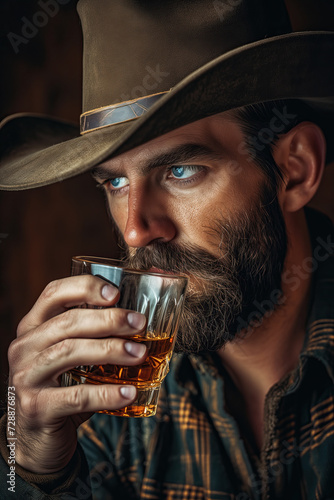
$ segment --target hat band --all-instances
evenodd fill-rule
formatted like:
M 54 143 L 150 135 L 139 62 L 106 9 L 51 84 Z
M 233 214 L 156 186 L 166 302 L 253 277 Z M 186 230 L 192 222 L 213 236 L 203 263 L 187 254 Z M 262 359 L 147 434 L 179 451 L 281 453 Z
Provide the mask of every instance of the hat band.
M 94 130 L 135 119 L 147 112 L 152 105 L 164 95 L 168 93 L 168 91 L 166 91 L 128 101 L 125 101 L 120 103 L 91 110 L 80 115 L 80 131 L 81 135 Z

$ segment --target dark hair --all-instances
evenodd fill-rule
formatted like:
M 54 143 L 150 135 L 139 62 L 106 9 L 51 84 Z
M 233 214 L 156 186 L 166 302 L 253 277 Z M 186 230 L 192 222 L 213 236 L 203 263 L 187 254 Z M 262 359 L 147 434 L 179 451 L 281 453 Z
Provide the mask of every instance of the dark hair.
M 245 135 L 245 152 L 250 158 L 256 162 L 266 175 L 271 185 L 278 188 L 280 184 L 284 181 L 284 174 L 276 163 L 273 157 L 273 151 L 278 138 L 303 121 L 310 121 L 323 128 L 318 114 L 305 102 L 297 99 L 282 100 L 270 101 L 246 106 L 235 110 L 234 114 Z

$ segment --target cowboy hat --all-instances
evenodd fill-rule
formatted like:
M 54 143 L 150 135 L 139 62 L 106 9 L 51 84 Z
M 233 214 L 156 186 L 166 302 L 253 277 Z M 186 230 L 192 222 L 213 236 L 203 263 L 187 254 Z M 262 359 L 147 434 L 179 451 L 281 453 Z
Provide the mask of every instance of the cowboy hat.
M 120 154 L 179 127 L 211 115 L 246 105 L 281 99 L 305 99 L 314 109 L 322 111 L 330 127 L 334 117 L 334 32 L 314 31 L 292 32 L 283 0 L 187 0 L 79 0 L 78 7 L 84 38 L 83 69 L 83 111 L 79 127 L 46 116 L 21 114 L 8 117 L 0 125 L 0 188 L 6 190 L 20 190 L 46 185 L 80 174 L 108 158 Z

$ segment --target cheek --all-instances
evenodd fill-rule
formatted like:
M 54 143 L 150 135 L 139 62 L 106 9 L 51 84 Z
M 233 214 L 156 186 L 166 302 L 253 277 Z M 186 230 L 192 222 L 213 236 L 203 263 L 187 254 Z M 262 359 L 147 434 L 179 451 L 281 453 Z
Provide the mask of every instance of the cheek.
M 207 190 L 198 190 L 193 195 L 183 198 L 175 199 L 169 205 L 169 216 L 177 228 L 179 241 L 183 243 L 197 245 L 203 248 L 209 249 L 212 245 L 209 241 L 211 239 L 210 235 L 215 224 L 215 220 L 227 216 L 227 209 L 222 202 L 222 192 L 215 193 L 211 185 L 209 196 Z
M 258 195 L 259 189 L 259 181 L 257 177 L 243 176 L 234 176 L 226 174 L 226 176 L 221 176 L 219 180 L 215 180 L 198 191 L 194 197 L 189 197 L 187 203 L 175 205 L 173 212 L 177 218 L 181 237 L 183 241 L 197 245 L 208 251 L 219 258 L 220 254 L 219 246 L 221 242 L 219 231 L 219 222 L 233 221 L 237 216 L 247 212 L 254 203 Z
M 118 228 L 121 232 L 123 234 L 125 230 L 127 222 L 128 212 L 128 208 L 127 203 L 115 203 L 114 199 L 111 202 L 110 197 L 112 195 L 108 195 L 108 202 L 109 212 L 111 217 L 114 221 Z
M 236 201 L 240 199 L 240 192 L 228 176 L 220 176 L 219 180 L 216 176 L 212 176 L 191 196 L 182 205 L 180 204 L 178 212 L 180 214 L 179 219 L 185 225 L 189 228 L 198 231 L 202 231 L 211 226 L 214 221 L 221 218 L 226 219 L 230 217 L 238 208 L 240 204 Z

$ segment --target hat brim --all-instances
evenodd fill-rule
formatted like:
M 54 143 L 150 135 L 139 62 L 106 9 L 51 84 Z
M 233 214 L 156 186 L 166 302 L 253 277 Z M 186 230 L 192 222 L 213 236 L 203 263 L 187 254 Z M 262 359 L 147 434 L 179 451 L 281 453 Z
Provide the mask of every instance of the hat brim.
M 184 79 L 140 117 L 132 121 L 113 125 L 80 135 L 77 127 L 50 118 L 33 115 L 15 115 L 4 120 L 0 126 L 0 190 L 21 190 L 43 186 L 72 177 L 86 171 L 110 157 L 120 154 L 182 126 L 217 113 L 256 103 L 280 99 L 311 99 L 314 106 L 324 109 L 334 118 L 334 32 L 300 32 L 270 38 L 249 44 L 229 52 L 203 66 Z

